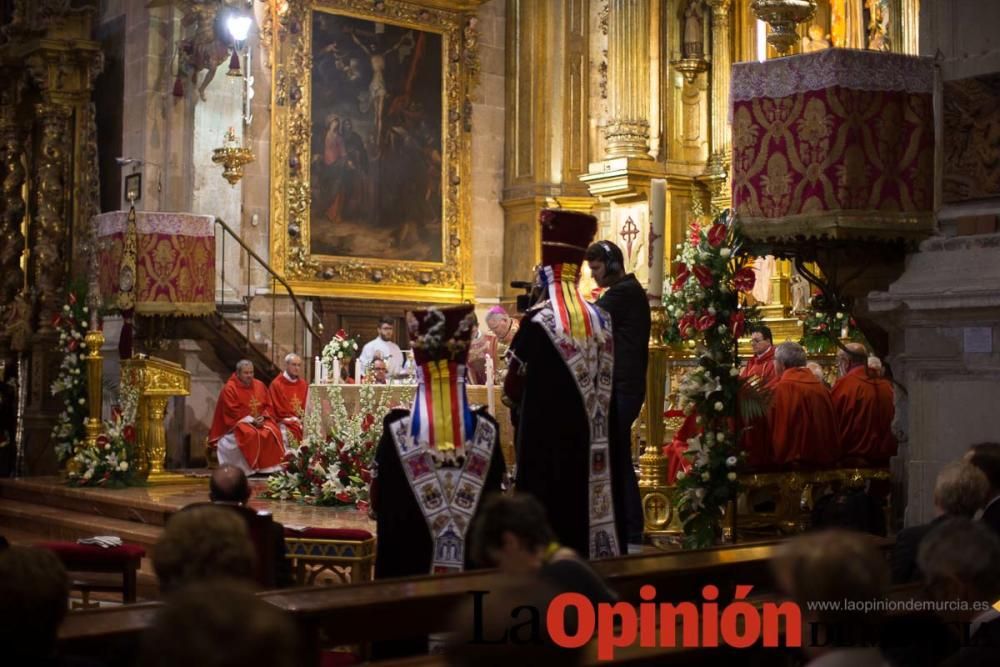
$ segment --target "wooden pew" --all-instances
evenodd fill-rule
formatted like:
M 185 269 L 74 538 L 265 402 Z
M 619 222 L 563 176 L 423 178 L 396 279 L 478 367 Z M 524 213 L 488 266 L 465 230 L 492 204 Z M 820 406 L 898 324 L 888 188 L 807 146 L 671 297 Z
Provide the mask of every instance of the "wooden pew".
M 450 612 L 459 603 L 470 598 L 469 590 L 498 590 L 506 580 L 496 570 L 481 570 L 453 575 L 415 577 L 330 587 L 319 587 L 261 592 L 260 597 L 290 614 L 295 620 L 305 641 L 316 651 L 321 628 L 326 642 L 344 644 L 399 638 L 402 627 L 410 635 L 445 631 Z M 719 587 L 719 601 L 722 605 L 730 598 L 736 584 L 753 585 L 755 595 L 766 594 L 772 585 L 768 563 L 781 541 L 734 545 L 696 551 L 666 552 L 624 557 L 595 562 L 594 569 L 627 601 L 637 601 L 640 585 L 655 585 L 660 601 L 702 600 L 701 588 L 709 582 Z M 59 632 L 60 646 L 69 654 L 108 658 L 108 647 L 117 644 L 125 654 L 149 625 L 161 603 L 144 603 L 113 608 L 75 612 L 68 615 Z M 874 538 L 884 550 L 892 546 L 892 540 Z

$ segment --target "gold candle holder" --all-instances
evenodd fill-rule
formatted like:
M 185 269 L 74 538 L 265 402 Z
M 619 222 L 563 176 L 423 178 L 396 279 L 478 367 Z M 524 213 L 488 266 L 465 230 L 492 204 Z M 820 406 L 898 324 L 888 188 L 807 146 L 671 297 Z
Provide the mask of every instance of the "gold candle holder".
M 251 149 L 241 146 L 238 142 L 233 128 L 229 128 L 225 136 L 225 142 L 224 146 L 213 150 L 212 162 L 223 165 L 223 177 L 234 187 L 244 175 L 244 166 L 254 161 L 255 157 Z
M 785 54 L 800 40 L 796 30 L 796 25 L 811 18 L 816 10 L 816 0 L 754 0 L 749 5 L 759 19 L 767 23 L 773 31 L 767 36 L 767 42 L 773 46 L 780 54 Z
M 102 382 L 103 368 L 103 358 L 100 351 L 106 339 L 102 331 L 96 328 L 89 331 L 84 338 L 87 348 L 86 360 L 88 384 L 88 417 L 85 423 L 87 447 L 96 447 L 98 438 L 102 431 L 102 421 L 101 423 L 103 388 Z

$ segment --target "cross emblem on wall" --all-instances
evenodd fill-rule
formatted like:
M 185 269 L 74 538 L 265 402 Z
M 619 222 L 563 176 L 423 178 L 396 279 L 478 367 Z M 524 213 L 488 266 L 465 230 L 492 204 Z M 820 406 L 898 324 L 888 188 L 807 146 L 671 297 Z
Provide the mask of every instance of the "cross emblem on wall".
M 640 235 L 640 230 L 630 215 L 625 220 L 622 227 L 619 232 L 620 236 L 625 240 L 626 248 L 626 254 L 630 262 L 632 260 L 633 246 L 634 239 Z

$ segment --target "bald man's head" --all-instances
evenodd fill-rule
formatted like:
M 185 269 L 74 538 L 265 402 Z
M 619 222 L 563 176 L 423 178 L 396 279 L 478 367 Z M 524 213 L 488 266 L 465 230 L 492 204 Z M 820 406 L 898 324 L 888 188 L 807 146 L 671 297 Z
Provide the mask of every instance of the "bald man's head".
M 250 487 L 246 476 L 242 470 L 232 465 L 221 465 L 213 472 L 210 483 L 210 498 L 212 502 L 231 503 L 242 504 L 248 501 L 250 497 Z

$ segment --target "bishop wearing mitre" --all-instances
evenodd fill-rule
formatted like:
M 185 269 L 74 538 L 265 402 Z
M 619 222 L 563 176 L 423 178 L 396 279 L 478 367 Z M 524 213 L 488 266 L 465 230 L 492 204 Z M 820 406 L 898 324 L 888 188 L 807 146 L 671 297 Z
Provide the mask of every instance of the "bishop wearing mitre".
M 209 436 L 209 445 L 216 446 L 219 463 L 234 465 L 248 474 L 274 472 L 280 469 L 284 454 L 281 434 L 274 417 L 267 387 L 261 381 L 254 379 L 253 363 L 244 359 L 237 363 L 236 370 L 223 387 L 218 400 Z

